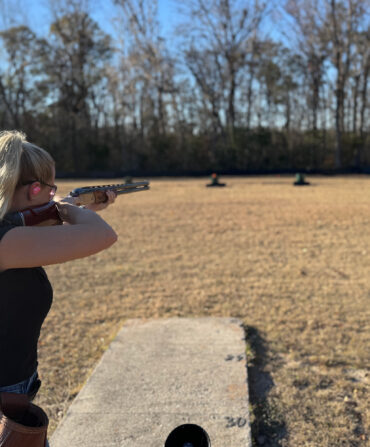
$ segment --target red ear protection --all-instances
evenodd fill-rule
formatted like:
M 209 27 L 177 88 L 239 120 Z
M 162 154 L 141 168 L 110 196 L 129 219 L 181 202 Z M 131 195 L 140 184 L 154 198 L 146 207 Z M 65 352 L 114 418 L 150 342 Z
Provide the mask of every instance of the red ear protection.
M 32 189 L 32 194 L 37 195 L 41 190 L 42 189 L 38 186 L 34 186 Z

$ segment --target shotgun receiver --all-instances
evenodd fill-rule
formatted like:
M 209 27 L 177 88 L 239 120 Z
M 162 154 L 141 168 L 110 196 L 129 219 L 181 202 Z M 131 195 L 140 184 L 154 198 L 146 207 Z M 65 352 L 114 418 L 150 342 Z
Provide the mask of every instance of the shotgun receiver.
M 108 185 L 96 186 L 90 186 L 86 187 L 76 188 L 69 193 L 70 196 L 74 198 L 74 203 L 79 206 L 84 205 L 95 203 L 102 203 L 108 200 L 105 192 L 109 190 L 115 191 L 117 195 L 149 190 L 149 181 L 142 181 L 138 182 L 129 183 Z

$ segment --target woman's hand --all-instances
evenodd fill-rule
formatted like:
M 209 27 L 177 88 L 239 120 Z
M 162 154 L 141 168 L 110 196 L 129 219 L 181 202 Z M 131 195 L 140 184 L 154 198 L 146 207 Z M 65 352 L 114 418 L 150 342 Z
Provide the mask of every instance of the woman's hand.
M 113 190 L 109 190 L 105 192 L 107 196 L 108 200 L 106 202 L 100 203 L 95 203 L 84 205 L 84 208 L 89 209 L 96 212 L 102 210 L 106 208 L 110 205 L 114 203 L 117 196 L 116 192 L 112 191 Z M 64 203 L 75 205 L 75 198 L 70 196 L 68 196 L 63 198 L 57 197 L 53 199 L 57 202 Z
M 105 191 L 108 198 L 107 202 L 101 203 L 97 203 L 89 204 L 85 205 L 85 208 L 95 211 L 100 211 L 106 208 L 110 205 L 114 203 L 117 196 L 116 192 L 111 190 Z

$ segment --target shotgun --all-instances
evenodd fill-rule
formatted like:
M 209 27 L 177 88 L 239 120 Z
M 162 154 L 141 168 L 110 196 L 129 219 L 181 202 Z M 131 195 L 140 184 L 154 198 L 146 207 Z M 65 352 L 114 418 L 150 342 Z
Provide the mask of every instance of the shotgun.
M 0 221 L 0 225 L 34 226 L 40 226 L 59 225 L 63 223 L 58 210 L 57 202 L 51 201 L 48 203 L 16 212 L 9 213 Z M 74 204 L 79 206 L 94 203 L 105 203 L 108 199 L 105 192 L 109 190 L 115 191 L 117 195 L 149 190 L 149 181 L 143 181 L 141 182 L 96 186 L 91 186 L 76 188 L 70 192 L 70 197 L 74 197 Z

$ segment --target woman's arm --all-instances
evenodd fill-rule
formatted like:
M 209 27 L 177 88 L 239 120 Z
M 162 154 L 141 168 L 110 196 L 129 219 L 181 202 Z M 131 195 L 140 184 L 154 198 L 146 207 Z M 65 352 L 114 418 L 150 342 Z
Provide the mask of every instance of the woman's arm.
M 0 271 L 12 268 L 21 268 L 34 267 L 65 262 L 71 260 L 88 256 L 108 248 L 117 240 L 117 236 L 113 229 L 97 214 L 93 211 L 65 203 L 60 203 L 58 207 L 63 220 L 71 225 L 36 227 L 16 227 L 8 231 L 0 242 Z

